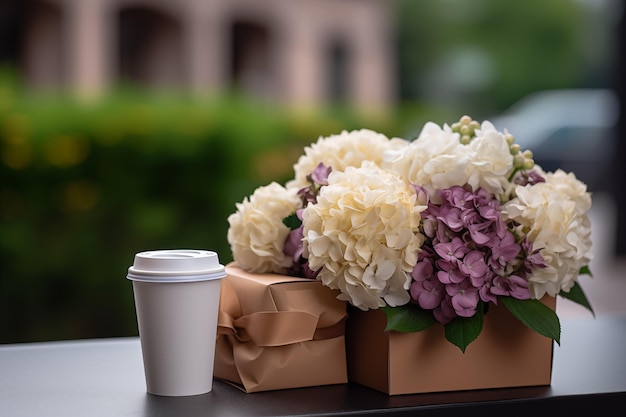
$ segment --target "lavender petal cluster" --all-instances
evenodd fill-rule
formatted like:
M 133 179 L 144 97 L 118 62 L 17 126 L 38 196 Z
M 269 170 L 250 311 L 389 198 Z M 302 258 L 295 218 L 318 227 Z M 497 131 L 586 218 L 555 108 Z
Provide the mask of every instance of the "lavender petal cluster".
M 291 230 L 284 243 L 283 253 L 294 260 L 292 266 L 287 270 L 287 274 L 293 276 L 311 278 L 316 278 L 317 272 L 310 269 L 307 260 L 304 256 L 303 235 L 302 213 L 303 209 L 299 209 L 295 214 L 299 222 L 299 226 Z M 328 185 L 328 177 L 333 168 L 319 163 L 312 173 L 306 177 L 309 185 L 298 190 L 298 194 L 302 201 L 304 208 L 310 203 L 314 204 L 317 203 L 317 197 L 322 186 Z
M 423 245 L 412 273 L 413 280 L 410 289 L 411 299 L 423 309 L 432 310 L 436 320 L 444 324 L 457 317 L 470 317 L 475 314 L 480 301 L 497 303 L 497 296 L 509 296 L 519 299 L 530 299 L 527 276 L 532 268 L 542 267 L 543 261 L 540 255 L 532 250 L 532 245 L 524 240 L 519 242 L 500 217 L 500 203 L 494 195 L 479 187 L 475 192 L 467 184 L 437 191 L 440 203 L 431 203 L 426 190 L 420 186 L 414 186 L 418 194 L 425 195 L 428 200 L 428 208 L 421 213 L 423 232 L 427 239 Z

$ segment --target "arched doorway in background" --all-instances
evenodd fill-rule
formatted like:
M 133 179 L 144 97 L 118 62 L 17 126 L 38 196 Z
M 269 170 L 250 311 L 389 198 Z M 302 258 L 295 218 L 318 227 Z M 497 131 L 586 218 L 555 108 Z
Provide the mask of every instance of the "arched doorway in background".
M 154 88 L 177 88 L 184 84 L 183 55 L 183 48 L 181 23 L 172 17 L 153 9 L 142 7 L 129 7 L 119 11 L 118 52 L 118 63 L 119 79 L 124 83 Z

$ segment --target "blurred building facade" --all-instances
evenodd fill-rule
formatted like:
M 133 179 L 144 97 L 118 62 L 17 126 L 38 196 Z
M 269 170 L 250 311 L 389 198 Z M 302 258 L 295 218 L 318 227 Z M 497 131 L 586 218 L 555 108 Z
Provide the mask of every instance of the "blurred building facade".
M 122 81 L 156 89 L 184 90 L 203 94 L 233 89 L 258 98 L 292 104 L 312 106 L 334 102 L 372 107 L 385 107 L 395 99 L 395 78 L 390 1 L 383 0 L 48 0 L 3 0 L 5 34 L 16 42 L 14 50 L 2 54 L 14 61 L 25 83 L 36 90 L 69 89 L 83 96 L 96 96 Z

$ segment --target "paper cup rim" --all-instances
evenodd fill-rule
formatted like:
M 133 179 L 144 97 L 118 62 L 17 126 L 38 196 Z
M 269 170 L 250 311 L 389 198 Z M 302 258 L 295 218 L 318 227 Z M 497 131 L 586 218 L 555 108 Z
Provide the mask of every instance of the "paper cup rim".
M 224 278 L 226 274 L 224 265 L 220 264 L 218 256 L 214 251 L 191 249 L 165 249 L 140 252 L 135 255 L 135 262 L 128 269 L 127 278 L 134 281 L 155 282 L 165 283 L 170 282 L 181 282 L 204 281 Z
M 165 283 L 188 282 L 193 282 L 214 280 L 223 278 L 227 275 L 225 271 L 218 271 L 211 273 L 207 273 L 207 271 L 185 271 L 178 274 L 171 271 L 164 272 L 144 271 L 138 271 L 134 272 L 129 269 L 127 276 L 127 280 L 145 282 Z

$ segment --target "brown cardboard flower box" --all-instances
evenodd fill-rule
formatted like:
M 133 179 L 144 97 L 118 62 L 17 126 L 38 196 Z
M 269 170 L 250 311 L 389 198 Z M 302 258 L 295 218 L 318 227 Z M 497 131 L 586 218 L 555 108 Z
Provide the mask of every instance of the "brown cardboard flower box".
M 511 387 L 551 385 L 553 341 L 533 331 L 519 321 L 502 305 L 492 306 L 485 316 L 483 330 L 479 337 L 467 347 L 465 353 L 445 339 L 443 325 L 435 324 L 423 332 L 411 333 L 385 332 L 386 316 L 381 310 L 363 311 L 350 307 L 346 331 L 349 380 L 383 392 L 389 395 Z M 556 298 L 546 297 L 542 301 L 554 310 L 556 304 Z
M 345 324 L 347 304 L 336 299 L 337 292 L 323 286 L 320 281 L 275 274 L 249 274 L 232 263 L 226 266 L 227 277 L 222 280 L 214 376 L 231 383 L 248 393 L 280 389 L 347 383 L 347 372 L 345 346 Z

